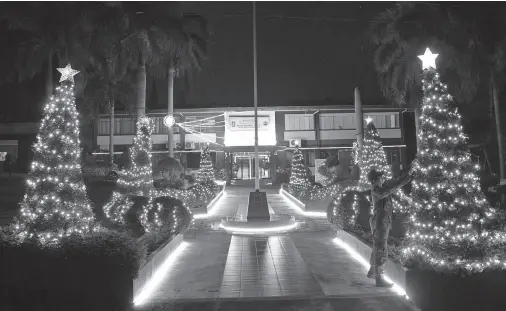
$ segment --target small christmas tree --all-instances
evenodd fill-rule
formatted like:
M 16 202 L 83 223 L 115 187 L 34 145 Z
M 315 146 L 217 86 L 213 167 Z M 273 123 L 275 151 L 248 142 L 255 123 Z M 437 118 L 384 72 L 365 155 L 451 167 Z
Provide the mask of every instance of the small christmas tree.
M 362 149 L 360 153 L 362 164 L 360 168 L 360 178 L 359 183 L 367 187 L 370 187 L 370 183 L 368 180 L 368 175 L 370 171 L 374 169 L 383 173 L 384 180 L 389 180 L 393 178 L 390 166 L 388 164 L 385 152 L 382 145 L 378 132 L 372 121 L 372 118 L 367 118 L 366 121 L 367 122 Z
M 471 272 L 495 267 L 506 268 L 506 260 L 504 252 L 506 237 L 504 232 L 494 230 L 494 223 L 499 222 L 499 213 L 488 204 L 481 190 L 477 174 L 479 167 L 471 161 L 461 123 L 461 116 L 453 106 L 452 98 L 447 91 L 447 86 L 441 83 L 435 68 L 435 59 L 438 54 L 432 54 L 428 48 L 423 56 L 419 56 L 423 61 L 423 98 L 422 113 L 420 118 L 419 145 L 416 163 L 413 168 L 412 198 L 414 202 L 414 208 L 410 220 L 404 252 L 407 264 L 438 270 L 457 271 L 463 269 Z
M 210 152 L 209 147 L 207 144 L 203 149 L 201 153 L 200 165 L 197 177 L 197 183 L 209 185 L 214 184 L 215 178 L 214 170 Z
M 123 188 L 123 193 L 133 194 L 143 196 L 149 196 L 149 192 L 153 189 L 152 164 L 151 159 L 152 140 L 151 136 L 154 129 L 154 125 L 151 119 L 147 117 L 140 117 L 137 122 L 137 132 L 134 138 L 134 145 L 130 148 L 131 168 L 126 170 L 120 174 L 117 184 Z
M 86 189 L 81 172 L 79 130 L 79 122 L 75 104 L 73 76 L 79 72 L 71 68 L 69 63 L 65 68 L 57 68 L 63 74 L 60 80 L 61 84 L 56 89 L 56 94 L 50 98 L 49 102 L 44 109 L 44 114 L 34 146 L 34 155 L 27 183 L 26 193 L 21 203 L 20 215 L 14 225 L 14 233 L 20 240 L 33 239 L 45 243 L 58 242 L 62 237 L 74 234 L 84 235 L 92 230 L 94 222 L 94 216 L 86 193 Z
M 295 194 L 298 196 L 303 196 L 309 191 L 310 187 L 310 182 L 307 175 L 307 168 L 304 163 L 304 158 L 302 153 L 297 146 L 293 154 L 292 161 L 290 178 L 289 183 L 290 188 L 293 194 Z

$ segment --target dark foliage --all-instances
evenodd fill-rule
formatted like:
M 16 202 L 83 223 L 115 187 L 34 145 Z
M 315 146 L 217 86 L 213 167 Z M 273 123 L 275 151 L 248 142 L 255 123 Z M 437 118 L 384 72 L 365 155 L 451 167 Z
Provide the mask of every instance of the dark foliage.
M 20 244 L 12 243 L 4 239 L 0 241 L 0 254 L 1 258 L 0 273 L 0 298 L 3 310 L 81 310 L 85 311 L 94 310 L 100 311 L 124 310 L 130 306 L 132 299 L 132 279 L 136 276 L 145 256 L 145 248 L 135 240 L 124 234 L 104 231 L 82 238 L 64 239 L 58 247 L 42 247 L 38 245 L 26 243 Z

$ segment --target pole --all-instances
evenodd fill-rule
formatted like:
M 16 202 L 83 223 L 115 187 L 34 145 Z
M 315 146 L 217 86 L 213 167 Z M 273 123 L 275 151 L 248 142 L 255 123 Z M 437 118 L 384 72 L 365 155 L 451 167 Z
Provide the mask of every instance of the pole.
M 255 189 L 258 190 L 260 189 L 259 181 L 260 173 L 259 165 L 258 144 L 258 105 L 257 82 L 257 51 L 256 28 L 256 4 L 257 3 L 253 2 L 253 59 L 254 65 L 253 63 L 254 75 L 254 111 L 255 133 Z
M 363 115 L 362 105 L 359 88 L 357 87 L 356 86 L 354 95 L 355 99 L 355 106 L 356 128 L 356 135 L 358 146 L 360 151 L 362 150 L 363 138 L 363 133 L 364 129 L 363 120 L 364 122 Z M 359 157 L 359 168 L 361 165 L 361 157 Z
M 171 68 L 169 68 L 168 81 L 168 114 L 172 114 L 173 116 L 173 104 L 174 82 L 174 70 Z M 169 157 L 174 157 L 173 135 L 173 127 L 169 127 L 171 128 L 168 128 L 168 139 L 167 144 Z

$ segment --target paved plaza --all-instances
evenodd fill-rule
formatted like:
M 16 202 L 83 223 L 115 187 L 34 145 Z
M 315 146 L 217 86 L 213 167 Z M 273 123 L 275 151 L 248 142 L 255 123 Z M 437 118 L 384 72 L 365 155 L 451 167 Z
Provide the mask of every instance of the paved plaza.
M 180 256 L 176 258 L 174 263 L 155 292 L 139 310 L 324 310 L 363 311 L 384 310 L 388 311 L 407 310 L 415 310 L 405 299 L 386 289 L 376 288 L 373 281 L 365 277 L 366 270 L 343 249 L 332 242 L 333 233 L 325 218 L 311 219 L 304 216 L 282 197 L 275 188 L 267 189 L 267 199 L 274 213 L 292 215 L 301 223 L 300 230 L 289 233 L 263 236 L 239 235 L 232 235 L 216 228 L 221 218 L 235 215 L 247 202 L 249 187 L 232 186 L 226 188 L 226 194 L 217 202 L 208 219 L 195 221 L 195 236 L 185 238 L 188 245 Z

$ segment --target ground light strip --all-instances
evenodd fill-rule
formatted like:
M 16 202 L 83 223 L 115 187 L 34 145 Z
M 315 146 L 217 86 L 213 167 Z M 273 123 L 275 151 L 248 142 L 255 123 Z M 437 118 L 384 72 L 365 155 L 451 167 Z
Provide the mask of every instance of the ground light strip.
M 293 200 L 300 203 L 301 205 L 305 205 L 302 202 L 286 191 L 282 188 L 280 188 L 280 190 L 279 194 L 281 194 L 295 209 L 298 213 L 309 217 L 326 217 L 327 213 L 326 212 L 306 211 L 305 211 L 299 206 L 292 201 Z
M 369 269 L 370 265 L 369 261 L 367 260 L 363 257 L 351 247 L 351 246 L 340 239 L 336 237 L 333 241 L 333 242 L 347 251 L 351 256 L 354 259 L 362 265 L 367 270 Z M 385 279 L 386 281 L 394 284 L 392 288 L 392 290 L 396 293 L 409 299 L 404 289 L 400 286 L 394 282 L 387 276 L 385 274 Z
M 135 297 L 133 302 L 135 306 L 139 306 L 143 304 L 147 301 L 157 288 L 164 279 L 173 263 L 174 263 L 178 256 L 181 255 L 184 250 L 190 244 L 183 241 L 165 260 L 162 265 L 158 268 L 152 276 L 146 283 L 138 295 Z
M 220 223 L 220 227 L 228 231 L 242 233 L 248 233 L 250 234 L 270 232 L 268 233 L 287 231 L 293 229 L 297 226 L 297 223 L 292 223 L 294 224 L 285 225 L 277 227 L 262 228 L 258 228 L 236 227 L 229 227 L 225 225 L 221 224 Z
M 225 195 L 226 195 L 225 188 L 224 186 L 223 189 L 207 206 L 206 209 L 208 212 L 200 214 L 196 214 L 194 215 L 194 219 L 205 219 L 208 217 L 206 216 L 211 216 L 212 213 L 211 213 L 214 208 L 215 205 L 214 204 Z

